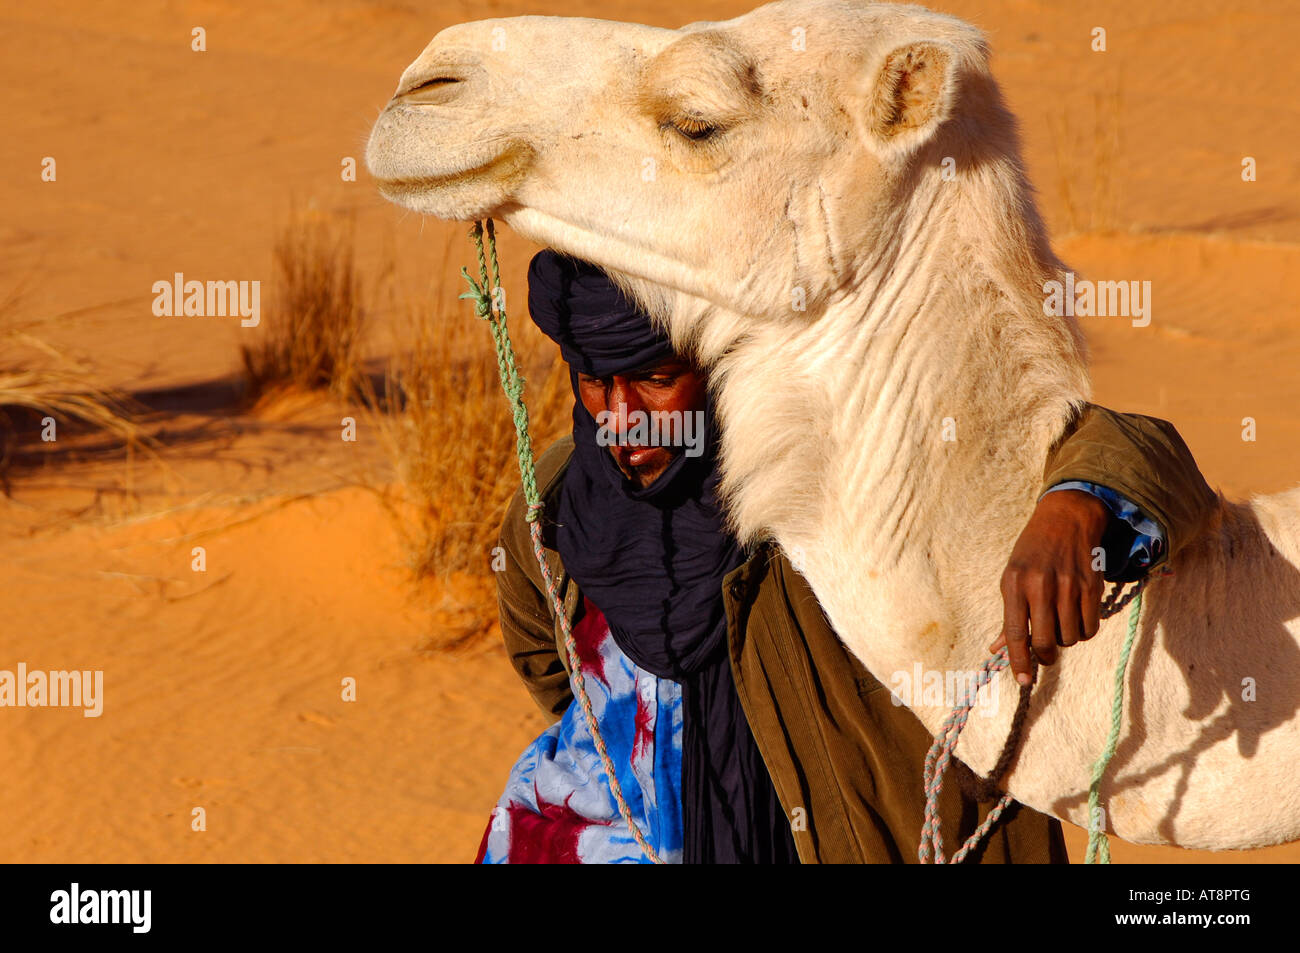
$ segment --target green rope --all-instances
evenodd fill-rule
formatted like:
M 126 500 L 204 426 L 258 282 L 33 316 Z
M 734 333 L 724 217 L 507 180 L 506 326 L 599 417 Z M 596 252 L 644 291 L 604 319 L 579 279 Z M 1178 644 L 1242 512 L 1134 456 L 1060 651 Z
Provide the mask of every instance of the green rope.
M 1100 782 L 1117 749 L 1121 725 L 1125 676 L 1129 659 L 1135 640 L 1141 612 L 1145 578 L 1135 591 L 1130 610 L 1127 634 L 1116 669 L 1111 711 L 1111 723 L 1105 749 L 1094 765 L 1090 784 L 1088 801 L 1089 813 L 1089 835 L 1084 864 L 1100 863 L 1105 864 L 1111 863 L 1108 840 L 1100 824 Z
M 487 263 L 484 252 L 483 227 L 477 221 L 470 233 L 477 245 L 480 281 L 476 283 L 464 266 L 460 272 L 470 285 L 471 291 L 460 294 L 457 298 L 474 300 L 477 316 L 488 321 L 493 338 L 501 384 L 510 404 L 516 433 L 517 455 L 527 509 L 525 518 L 531 522 L 537 519 L 540 498 L 536 483 L 527 407 L 523 395 L 525 380 L 519 372 L 507 326 L 504 308 L 495 307 L 490 293 Z M 494 223 L 487 219 L 487 232 L 493 277 L 491 286 L 495 291 L 501 289 L 499 264 L 496 251 Z
M 978 845 L 1011 801 L 1011 795 L 1005 795 L 951 860 L 947 860 L 943 851 L 939 797 L 946 771 L 975 702 L 975 692 L 1009 664 L 1007 650 L 1003 649 L 986 662 L 978 674 L 976 682 L 945 720 L 926 756 L 923 773 L 923 788 L 926 798 L 918 857 L 921 863 L 929 863 L 932 855 L 935 863 L 960 863 Z M 1104 863 L 1110 863 L 1108 844 L 1097 822 L 1101 778 L 1116 752 L 1122 709 L 1124 677 L 1141 614 L 1141 596 L 1149 578 L 1144 578 L 1126 592 L 1122 585 L 1116 585 L 1102 601 L 1099 610 L 1101 619 L 1109 619 L 1131 603 L 1127 640 L 1123 646 L 1117 671 L 1110 732 L 1107 747 L 1094 766 L 1089 792 L 1089 840 L 1085 863 L 1093 863 L 1093 855 L 1100 846 Z
M 574 684 L 576 696 L 620 814 L 643 853 L 652 863 L 663 863 L 635 820 L 623 794 L 591 704 L 568 617 L 558 593 L 558 587 L 545 555 L 540 520 L 542 505 L 537 487 L 527 408 L 523 394 L 525 380 L 519 372 L 507 325 L 505 309 L 489 290 L 499 293 L 501 286 L 493 220 L 486 219 L 486 233 L 492 271 L 492 282 L 489 286 L 488 264 L 484 246 L 484 227 L 477 221 L 469 233 L 477 247 L 480 280 L 476 282 L 463 267 L 461 272 L 471 289 L 457 297 L 474 300 L 477 315 L 488 321 L 493 338 L 501 384 L 510 404 L 516 433 L 517 459 L 521 476 L 532 545 L 555 616 L 559 623 Z

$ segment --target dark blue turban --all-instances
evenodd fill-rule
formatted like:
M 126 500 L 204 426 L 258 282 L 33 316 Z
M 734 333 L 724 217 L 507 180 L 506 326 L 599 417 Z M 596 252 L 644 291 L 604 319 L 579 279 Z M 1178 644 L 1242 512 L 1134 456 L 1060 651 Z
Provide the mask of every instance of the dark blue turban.
M 649 487 L 638 487 L 622 475 L 607 448 L 598 444 L 596 423 L 577 396 L 577 371 L 602 378 L 634 370 L 674 355 L 670 342 L 598 267 L 546 250 L 536 254 L 529 267 L 529 308 L 535 324 L 561 347 L 575 393 L 573 420 L 574 451 L 565 472 L 553 518 L 554 541 L 566 572 L 605 616 L 616 644 L 641 669 L 682 684 L 683 715 L 682 816 L 685 862 L 796 862 L 791 830 L 737 695 L 730 667 L 722 579 L 745 561 L 743 551 L 728 529 L 717 495 L 716 437 L 711 404 L 706 404 L 703 453 L 695 458 L 681 453 Z
M 616 373 L 629 371 L 672 356 L 674 352 L 667 335 L 653 326 L 645 314 L 631 302 L 603 271 L 595 266 L 546 249 L 538 253 L 531 262 L 528 275 L 529 310 L 534 321 L 543 332 L 559 345 L 564 361 L 574 370 L 596 377 L 606 377 Z

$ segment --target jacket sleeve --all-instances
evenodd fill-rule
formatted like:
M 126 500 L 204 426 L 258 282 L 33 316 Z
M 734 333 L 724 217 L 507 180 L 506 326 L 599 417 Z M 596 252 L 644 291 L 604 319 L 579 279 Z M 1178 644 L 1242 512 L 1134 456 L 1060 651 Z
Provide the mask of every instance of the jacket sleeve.
M 529 539 L 522 494 L 518 492 L 505 513 L 499 542 L 506 566 L 495 574 L 501 631 L 508 657 L 532 698 L 551 722 L 558 721 L 572 700 L 569 676 L 560 659 L 556 641 L 554 620 L 545 593 L 524 566 L 523 560 L 534 560 L 531 549 L 520 545 Z
M 1218 495 L 1206 484 L 1191 453 L 1173 425 L 1157 418 L 1119 413 L 1090 403 L 1084 406 L 1049 453 L 1044 476 L 1043 491 L 1063 482 L 1082 481 L 1108 487 L 1130 500 L 1162 527 L 1171 557 L 1211 524 L 1218 510 Z
M 568 672 L 557 643 L 555 621 L 533 548 L 521 489 L 514 494 L 502 521 L 499 538 L 504 567 L 495 573 L 500 624 L 508 658 L 534 701 L 552 723 L 561 718 L 573 698 Z M 536 478 L 544 503 L 556 486 L 572 451 L 572 440 L 566 436 L 550 447 L 536 460 Z M 562 574 L 561 566 L 552 565 L 552 572 Z

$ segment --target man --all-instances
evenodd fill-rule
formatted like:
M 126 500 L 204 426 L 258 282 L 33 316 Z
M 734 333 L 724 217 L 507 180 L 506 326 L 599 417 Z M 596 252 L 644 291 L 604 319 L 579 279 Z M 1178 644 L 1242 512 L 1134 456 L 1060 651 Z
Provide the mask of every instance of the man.
M 920 722 L 843 648 L 803 578 L 771 544 L 745 553 L 729 533 L 717 497 L 716 434 L 705 376 L 680 355 L 597 268 L 547 251 L 535 256 L 528 274 L 532 319 L 559 345 L 574 387 L 573 436 L 552 446 L 537 462 L 547 560 L 561 588 L 591 703 L 624 799 L 648 849 L 669 862 L 893 862 L 914 860 L 922 819 L 921 770 L 930 739 Z M 1103 545 L 1114 566 L 1110 578 L 1138 577 L 1197 532 L 1214 499 L 1178 436 L 1167 424 L 1090 408 L 1048 460 L 1047 490 L 1015 548 L 1004 581 L 1005 639 L 1017 674 L 1029 672 L 1029 628 L 1036 657 L 1050 665 L 1058 649 L 1095 634 L 1102 581 L 1091 568 L 1093 546 Z M 485 862 L 645 860 L 645 852 L 622 817 L 570 683 L 570 673 L 517 496 L 502 525 L 507 568 L 497 576 L 502 628 L 512 663 L 553 724 L 517 761 L 479 852 Z M 972 858 L 976 862 L 1064 862 L 1059 822 L 1015 804 Z M 940 807 L 963 839 L 990 808 L 948 784 Z M 655 445 L 638 414 L 672 422 L 670 446 Z

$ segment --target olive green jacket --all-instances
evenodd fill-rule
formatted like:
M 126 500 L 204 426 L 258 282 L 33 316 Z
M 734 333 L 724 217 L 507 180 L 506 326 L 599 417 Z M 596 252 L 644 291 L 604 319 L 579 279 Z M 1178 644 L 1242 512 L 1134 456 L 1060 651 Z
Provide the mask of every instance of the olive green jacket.
M 739 697 L 791 826 L 801 862 L 915 862 L 923 816 L 922 769 L 932 738 L 910 709 L 892 704 L 891 693 L 846 650 L 830 626 L 809 585 L 776 546 L 761 545 L 723 582 L 732 668 Z M 1049 454 L 1043 489 L 1071 479 L 1107 485 L 1132 501 L 1163 527 L 1171 555 L 1208 525 L 1217 501 L 1176 430 L 1166 422 L 1087 405 Z M 560 625 L 551 612 L 524 515 L 522 493 L 517 493 L 503 520 L 500 542 L 506 565 L 497 575 L 500 622 L 509 658 L 533 698 L 550 720 L 559 720 L 573 699 Z M 968 862 L 993 863 L 1066 862 L 1059 822 L 1015 803 Z M 985 817 L 993 802 L 975 803 L 955 784 L 947 784 L 940 804 L 948 845 L 962 842 Z M 545 514 L 552 514 L 560 481 L 573 448 L 571 437 L 554 443 L 537 461 L 537 479 Z M 575 583 L 565 574 L 555 547 L 552 519 L 542 519 L 544 551 L 571 624 L 582 601 Z

